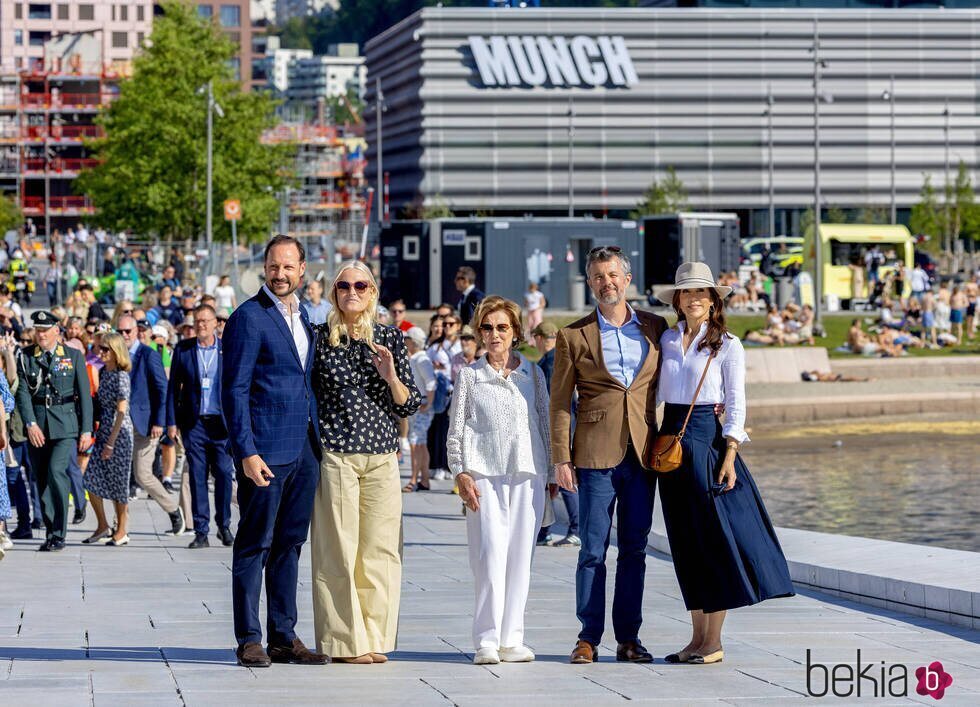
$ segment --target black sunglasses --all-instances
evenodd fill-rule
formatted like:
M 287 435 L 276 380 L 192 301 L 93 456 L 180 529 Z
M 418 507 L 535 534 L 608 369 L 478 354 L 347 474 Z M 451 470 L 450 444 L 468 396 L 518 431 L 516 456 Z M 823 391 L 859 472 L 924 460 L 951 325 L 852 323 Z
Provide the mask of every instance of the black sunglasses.
M 344 281 L 338 281 L 336 284 L 336 289 L 344 291 L 348 291 L 353 287 L 358 292 L 364 292 L 370 287 L 370 283 L 364 281 L 360 281 L 352 283 Z
M 594 255 L 603 251 L 614 253 L 622 253 L 622 248 L 618 246 L 598 246 L 589 250 L 587 255 L 590 257 Z
M 111 352 L 111 348 L 109 346 L 103 345 L 99 345 L 101 346 L 99 348 L 101 352 L 106 353 Z
M 511 325 L 507 323 L 499 324 L 495 326 L 489 323 L 485 323 L 480 325 L 480 330 L 487 333 L 492 333 L 495 329 L 498 333 L 503 334 L 507 333 L 511 329 Z
M 135 330 L 132 328 L 119 328 L 118 327 L 117 332 L 121 334 L 129 334 L 133 332 Z

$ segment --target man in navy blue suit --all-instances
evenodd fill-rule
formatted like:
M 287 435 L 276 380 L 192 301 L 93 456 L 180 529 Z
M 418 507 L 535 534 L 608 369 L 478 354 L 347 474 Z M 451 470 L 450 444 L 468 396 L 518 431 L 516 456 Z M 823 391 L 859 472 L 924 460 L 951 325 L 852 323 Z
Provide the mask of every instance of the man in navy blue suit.
M 476 287 L 476 272 L 472 267 L 463 266 L 458 269 L 454 279 L 455 285 L 461 296 L 458 306 L 459 312 L 464 325 L 469 325 L 477 307 L 486 295 Z
M 220 397 L 222 361 L 221 341 L 215 334 L 217 319 L 214 308 L 205 304 L 194 309 L 194 325 L 196 336 L 179 341 L 173 352 L 167 396 L 167 432 L 171 439 L 175 439 L 178 427 L 188 460 L 195 537 L 188 547 L 194 549 L 208 547 L 209 515 L 208 476 L 209 470 L 214 478 L 215 514 L 219 537 L 224 546 L 231 546 L 235 539 L 230 529 L 231 513 L 231 499 L 234 471 Z
M 170 518 L 173 534 L 178 535 L 184 531 L 185 520 L 176 500 L 170 495 L 153 473 L 153 462 L 166 419 L 167 378 L 160 353 L 139 341 L 137 322 L 132 316 L 127 315 L 120 318 L 117 330 L 122 335 L 131 355 L 132 367 L 130 372 L 131 394 L 129 406 L 133 427 L 134 442 L 133 453 L 133 474 L 137 483 L 157 502 Z
M 316 404 L 312 388 L 314 333 L 295 293 L 306 271 L 305 251 L 298 240 L 279 234 L 266 245 L 264 265 L 265 285 L 230 316 L 222 338 L 222 403 L 236 469 L 240 520 L 233 551 L 232 584 L 234 623 L 239 664 L 248 667 L 267 667 L 273 662 L 324 665 L 330 658 L 309 650 L 296 635 L 296 591 L 300 551 L 307 537 L 319 475 L 320 446 L 318 437 Z M 266 588 L 268 653 L 261 645 L 262 629 L 258 614 L 264 569 Z

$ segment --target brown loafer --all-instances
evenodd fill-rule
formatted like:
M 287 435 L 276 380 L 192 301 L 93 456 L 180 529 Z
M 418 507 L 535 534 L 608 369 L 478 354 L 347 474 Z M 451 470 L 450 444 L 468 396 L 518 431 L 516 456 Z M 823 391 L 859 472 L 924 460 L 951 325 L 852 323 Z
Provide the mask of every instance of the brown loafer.
M 272 662 L 307 665 L 323 665 L 329 662 L 330 658 L 325 655 L 313 652 L 306 647 L 299 638 L 294 638 L 292 645 L 282 645 L 274 646 L 270 644 L 268 648 L 269 657 Z
M 359 664 L 363 665 L 368 664 L 372 664 L 375 662 L 370 653 L 358 656 L 340 657 L 333 657 L 331 661 L 335 663 L 354 664 Z
M 386 654 L 380 653 L 372 652 L 368 654 L 371 658 L 373 663 L 384 663 L 388 662 L 388 658 Z
M 617 661 L 622 661 L 636 663 L 652 663 L 654 659 L 652 655 L 646 650 L 638 640 L 618 644 L 617 648 L 616 657 Z
M 586 664 L 598 661 L 598 654 L 597 647 L 584 640 L 579 639 L 576 644 L 575 648 L 571 654 L 570 661 L 573 664 Z
M 259 643 L 255 642 L 248 642 L 238 647 L 236 651 L 236 655 L 239 665 L 250 668 L 264 668 L 271 666 L 271 660 L 269 656 Z

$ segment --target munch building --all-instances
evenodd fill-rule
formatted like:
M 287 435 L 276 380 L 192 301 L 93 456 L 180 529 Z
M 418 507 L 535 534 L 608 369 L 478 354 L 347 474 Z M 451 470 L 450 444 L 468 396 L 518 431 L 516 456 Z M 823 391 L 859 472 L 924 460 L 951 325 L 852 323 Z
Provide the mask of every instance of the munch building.
M 378 185 L 379 137 L 382 169 L 389 177 L 391 216 L 406 205 L 445 203 L 457 214 L 567 216 L 570 202 L 575 215 L 622 216 L 635 207 L 645 190 L 671 166 L 686 186 L 691 210 L 738 212 L 744 235 L 768 233 L 771 201 L 777 233 L 794 233 L 801 213 L 815 202 L 815 156 L 818 152 L 823 207 L 889 209 L 894 199 L 900 221 L 917 198 L 926 173 L 941 194 L 947 163 L 952 176 L 961 160 L 972 172 L 977 165 L 978 91 L 980 84 L 980 11 L 968 8 L 697 8 L 423 9 L 371 40 L 366 47 L 368 74 L 367 104 L 368 178 Z

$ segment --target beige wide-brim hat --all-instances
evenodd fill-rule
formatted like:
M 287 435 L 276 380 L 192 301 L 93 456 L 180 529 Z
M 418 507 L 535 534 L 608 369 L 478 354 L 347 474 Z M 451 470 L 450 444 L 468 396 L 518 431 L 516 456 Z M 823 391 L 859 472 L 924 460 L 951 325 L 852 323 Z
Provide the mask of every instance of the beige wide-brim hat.
M 675 275 L 675 285 L 656 288 L 655 293 L 656 298 L 668 305 L 672 304 L 674 292 L 678 290 L 704 288 L 713 289 L 723 301 L 732 292 L 732 288 L 728 286 L 721 286 L 717 285 L 710 268 L 707 264 L 700 262 L 688 262 L 680 265 L 677 269 Z

